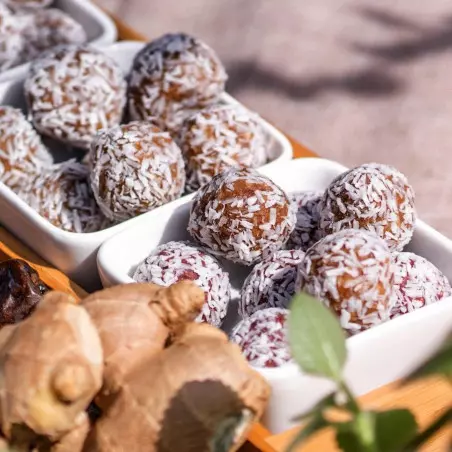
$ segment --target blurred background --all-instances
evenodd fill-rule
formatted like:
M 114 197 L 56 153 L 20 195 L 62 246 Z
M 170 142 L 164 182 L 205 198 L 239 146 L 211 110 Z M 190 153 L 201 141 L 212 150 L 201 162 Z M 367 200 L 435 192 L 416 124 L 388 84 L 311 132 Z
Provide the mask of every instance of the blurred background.
M 185 31 L 201 38 L 217 51 L 229 73 L 228 91 L 252 109 L 323 156 L 350 165 L 373 161 L 392 164 L 405 173 L 416 189 L 418 210 L 423 219 L 452 237 L 452 214 L 449 207 L 452 196 L 452 178 L 449 174 L 452 153 L 452 1 L 446 0 L 267 0 L 97 0 L 101 5 L 150 38 L 172 31 Z

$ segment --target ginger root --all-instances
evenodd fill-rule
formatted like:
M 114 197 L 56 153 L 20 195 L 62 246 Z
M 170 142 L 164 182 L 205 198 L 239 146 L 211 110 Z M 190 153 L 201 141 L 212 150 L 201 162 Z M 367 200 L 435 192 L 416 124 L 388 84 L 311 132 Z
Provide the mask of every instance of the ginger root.
M 148 357 L 126 377 L 118 394 L 91 431 L 85 444 L 84 452 L 140 452 L 144 450 L 151 452 L 200 452 L 216 450 L 234 451 L 238 449 L 245 439 L 249 427 L 261 416 L 269 396 L 269 387 L 263 377 L 249 367 L 237 346 L 229 343 L 226 334 L 207 324 L 190 323 L 174 341 L 172 345 L 161 352 Z
M 37 436 L 42 436 L 55 443 L 78 426 L 86 408 L 102 385 L 103 357 L 101 344 L 98 333 L 87 312 L 68 295 L 56 292 L 46 294 L 29 318 L 15 325 L 6 327 L 0 330 L 0 424 L 3 435 L 12 443 L 24 443 L 20 438 L 16 438 L 17 432 L 31 432 Z
M 192 282 L 184 281 L 168 287 L 163 287 L 153 284 L 127 284 L 118 286 L 95 293 L 83 300 L 82 305 L 88 312 L 99 333 L 104 353 L 104 376 L 103 389 L 96 399 L 98 405 L 105 408 L 110 398 L 120 387 L 124 379 L 142 359 L 146 355 L 161 352 L 170 336 L 183 328 L 186 323 L 195 319 L 201 310 L 204 303 L 204 292 Z

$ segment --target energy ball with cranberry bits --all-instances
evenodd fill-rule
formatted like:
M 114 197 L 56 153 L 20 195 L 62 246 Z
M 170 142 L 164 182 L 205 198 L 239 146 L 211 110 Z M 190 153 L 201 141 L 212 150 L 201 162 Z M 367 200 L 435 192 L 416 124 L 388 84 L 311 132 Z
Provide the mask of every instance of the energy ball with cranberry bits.
M 293 194 L 292 199 L 296 209 L 296 223 L 294 231 L 292 233 L 286 246 L 287 249 L 300 249 L 306 251 L 324 236 L 319 224 L 320 218 L 320 203 L 324 193 L 320 191 L 306 191 Z
M 295 220 L 295 213 L 285 192 L 268 178 L 251 169 L 241 168 L 232 168 L 217 175 L 207 184 L 200 189 L 193 201 L 191 209 L 188 230 L 197 241 L 205 246 L 214 254 L 240 264 L 250 265 L 260 260 L 265 253 L 280 249 L 284 246 L 294 228 Z
M 83 26 L 73 19 L 72 17 L 60 10 L 51 8 L 39 10 L 34 14 L 30 16 L 29 24 L 24 30 L 24 36 L 25 40 L 23 56 L 26 62 L 39 56 L 44 52 L 59 45 L 70 44 L 84 44 L 87 40 L 87 36 Z
M 373 163 L 360 166 L 346 172 L 335 179 L 326 191 L 321 206 L 321 226 L 327 234 L 350 228 L 374 231 L 380 237 L 386 241 L 390 249 L 401 251 L 411 240 L 415 227 L 416 215 L 414 202 L 415 198 L 414 191 L 404 175 L 392 167 L 385 165 Z
M 449 282 L 443 273 L 430 262 L 426 259 L 413 253 L 405 252 L 393 253 L 392 259 L 394 274 L 394 289 L 392 306 L 390 317 L 394 318 L 408 313 L 427 305 L 435 303 L 446 297 L 452 295 L 452 290 Z
M 129 111 L 133 120 L 146 120 L 153 119 L 158 121 L 161 127 L 173 131 L 179 128 L 185 116 L 184 111 L 196 109 L 217 102 L 223 92 L 227 77 L 224 67 L 214 51 L 199 39 L 182 33 L 166 34 L 146 45 L 135 57 L 129 79 Z
M 126 84 L 121 70 L 111 58 L 100 51 L 87 46 L 67 45 L 45 52 L 40 59 L 34 62 L 25 82 L 25 92 L 30 115 L 37 130 L 43 134 L 77 147 L 88 149 L 93 138 L 99 130 L 118 125 L 122 118 L 126 95 Z
M 279 367 L 291 360 L 291 356 L 287 336 L 287 322 L 289 311 L 285 309 L 277 308 L 269 308 L 258 311 L 238 324 L 231 334 L 230 340 L 240 347 L 244 356 L 250 364 L 255 367 L 266 368 L 272 368 Z
M 55 0 L 3 0 L 8 6 L 15 10 L 27 10 L 31 12 L 50 6 Z
M 102 131 L 97 135 L 92 143 L 90 152 L 91 178 L 91 185 L 97 201 L 105 215 L 112 220 L 122 221 L 144 213 L 180 197 L 184 189 L 185 179 L 184 162 L 179 148 L 168 133 L 149 123 L 141 122 L 133 122 L 128 124 L 118 126 Z
M 254 115 L 241 106 L 231 105 L 216 105 L 204 109 L 194 114 L 184 121 L 178 140 L 181 147 L 186 165 L 187 177 L 187 191 L 194 191 L 208 182 L 217 174 L 231 167 L 239 166 L 248 167 L 257 167 L 266 162 L 261 157 L 266 154 L 266 139 L 264 131 L 255 119 Z
M 89 185 L 89 170 L 83 165 L 71 160 L 60 164 L 56 164 L 47 169 L 33 179 L 28 187 L 18 193 L 20 197 L 53 225 L 68 232 L 87 233 L 99 231 L 111 225 L 99 209 Z
M 296 289 L 296 283 L 298 268 L 304 257 L 304 252 L 300 250 L 281 250 L 266 258 L 255 266 L 243 284 L 241 296 L 239 303 L 239 313 L 244 319 L 259 310 L 267 308 L 288 308 Z
M 231 288 L 228 273 L 223 270 L 215 258 L 199 248 L 184 242 L 170 242 L 155 249 L 137 268 L 133 278 L 138 282 L 150 282 L 166 287 L 183 280 L 191 280 L 205 292 L 205 303 L 197 321 L 206 322 L 219 327 L 226 315 L 231 295 Z
M 43 144 L 39 136 L 32 126 L 27 120 L 21 111 L 9 106 L 0 106 L 0 181 L 4 183 L 14 190 L 20 189 L 23 184 L 26 184 L 29 179 L 38 174 L 46 167 L 53 163 L 51 155 Z
M 0 2 L 0 72 L 8 69 L 21 63 L 22 52 L 24 45 L 24 41 L 22 33 L 22 28 L 20 20 L 9 10 L 9 8 Z
M 299 267 L 299 277 L 297 283 L 297 289 L 302 290 L 321 300 L 327 306 L 334 310 L 339 317 L 342 327 L 352 334 L 371 328 L 387 320 L 389 315 L 392 294 L 393 276 L 391 261 L 391 254 L 385 242 L 373 233 L 363 230 L 349 229 L 329 235 L 317 243 L 307 251 L 304 259 Z

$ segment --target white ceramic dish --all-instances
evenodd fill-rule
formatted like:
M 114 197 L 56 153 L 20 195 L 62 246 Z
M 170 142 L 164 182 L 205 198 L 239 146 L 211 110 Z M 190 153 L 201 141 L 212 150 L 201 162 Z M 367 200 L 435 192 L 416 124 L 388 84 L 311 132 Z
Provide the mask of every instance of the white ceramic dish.
M 88 42 L 92 45 L 100 47 L 112 44 L 117 40 L 117 30 L 115 25 L 111 18 L 97 6 L 88 0 L 56 0 L 52 7 L 60 9 L 69 15 L 83 26 L 87 34 Z M 29 68 L 29 63 L 25 63 L 0 73 L 0 82 L 12 80 L 19 80 L 25 76 Z
M 347 378 L 356 394 L 363 394 L 404 376 L 432 352 L 452 328 L 452 297 L 404 316 L 348 339 L 349 358 L 346 370 Z M 106 287 L 117 284 L 133 282 L 131 275 L 138 264 L 156 247 L 171 240 L 181 240 L 190 238 L 186 231 L 191 199 L 185 199 L 164 207 L 157 213 L 141 217 L 134 225 L 106 242 L 101 248 L 98 255 L 98 264 L 102 282 Z M 294 364 L 288 364 L 280 368 L 260 370 L 272 385 L 272 397 L 264 419 L 266 426 L 275 434 L 291 427 L 293 417 L 308 409 L 331 389 L 329 381 L 303 375 Z M 334 177 L 347 168 L 329 160 L 315 159 L 300 159 L 269 168 L 260 170 L 288 192 L 316 189 L 324 190 Z M 408 249 L 430 260 L 452 280 L 452 242 L 420 220 L 412 241 Z M 230 265 L 231 278 L 234 289 L 233 297 L 237 297 L 247 272 L 243 267 Z M 237 309 L 235 303 L 231 303 L 225 329 L 230 328 L 237 320 Z
M 60 230 L 45 220 L 7 188 L 4 184 L 0 183 L 0 222 L 52 264 L 67 274 L 72 279 L 88 290 L 100 286 L 96 265 L 96 253 L 98 248 L 105 240 L 123 229 L 132 225 L 138 219 L 133 219 L 111 228 L 96 233 L 82 234 L 72 233 Z M 286 137 L 263 119 L 259 119 L 267 134 L 269 142 L 269 157 L 270 163 L 264 166 L 272 166 L 281 161 L 286 161 L 292 159 L 292 147 Z M 134 42 L 120 42 L 102 49 L 117 61 L 125 73 L 128 73 L 135 55 L 142 47 L 144 43 Z M 23 94 L 23 79 L 0 83 L 0 105 L 11 105 L 25 110 L 25 102 Z M 52 148 L 55 158 L 60 161 L 63 153 L 63 160 L 73 156 L 67 154 L 65 148 Z M 230 103 L 238 103 L 235 99 L 226 94 L 223 101 Z

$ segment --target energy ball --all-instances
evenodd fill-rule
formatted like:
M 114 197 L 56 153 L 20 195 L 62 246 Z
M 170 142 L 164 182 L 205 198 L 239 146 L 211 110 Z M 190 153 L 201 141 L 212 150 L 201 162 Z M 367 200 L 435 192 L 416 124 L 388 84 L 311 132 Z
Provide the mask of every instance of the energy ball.
M 239 313 L 244 318 L 248 317 L 261 309 L 270 308 L 287 308 L 295 293 L 296 283 L 298 268 L 304 257 L 304 252 L 300 250 L 280 250 L 265 259 L 254 267 L 250 274 L 246 279 L 242 288 L 241 297 L 239 301 Z
M 440 301 L 441 299 L 452 295 L 452 290 L 449 282 L 443 273 L 430 262 L 426 259 L 413 253 L 405 252 L 393 253 L 392 259 L 394 275 L 394 289 L 391 313 L 389 317 L 394 318 L 406 314 L 422 307 Z
M 199 248 L 184 242 L 170 242 L 155 249 L 137 268 L 133 278 L 138 282 L 150 282 L 167 287 L 180 281 L 185 280 L 191 280 L 205 292 L 205 303 L 197 321 L 206 322 L 215 326 L 220 327 L 226 315 L 228 306 L 231 296 L 231 286 L 228 273 L 223 270 L 216 259 Z
M 15 10 L 22 10 L 35 11 L 39 9 L 49 7 L 53 2 L 53 0 L 3 0 L 8 6 Z
M 182 33 L 166 34 L 146 45 L 135 57 L 129 79 L 129 110 L 132 120 L 156 120 L 161 128 L 173 131 L 179 128 L 186 115 L 185 110 L 198 109 L 218 101 L 224 90 L 225 83 L 227 78 L 225 69 L 214 51 L 199 39 Z
M 292 233 L 286 246 L 287 249 L 300 249 L 306 251 L 324 236 L 319 224 L 320 218 L 320 203 L 324 193 L 320 191 L 306 191 L 293 194 L 292 198 L 296 211 L 296 223 L 294 231 Z
M 87 149 L 98 130 L 115 126 L 121 122 L 126 96 L 126 84 L 121 70 L 111 58 L 98 50 L 85 46 L 70 45 L 58 47 L 45 53 L 41 59 L 35 61 L 25 82 L 25 92 L 30 115 L 37 130 L 43 134 L 77 147 Z
M 0 72 L 8 69 L 21 63 L 22 52 L 24 45 L 24 40 L 22 34 L 22 29 L 21 20 L 12 13 L 8 7 L 1 3 L 0 4 Z
M 53 225 L 68 232 L 85 233 L 95 232 L 112 225 L 104 216 L 97 205 L 89 184 L 89 170 L 83 165 L 72 160 L 63 163 L 54 165 L 37 176 L 26 189 L 18 193 L 20 197 Z
M 240 106 L 232 105 L 218 105 L 209 107 L 198 112 L 191 116 L 184 122 L 179 135 L 179 141 L 185 160 L 187 175 L 187 191 L 195 191 L 210 181 L 212 177 L 229 168 L 237 166 L 250 167 L 257 167 L 266 162 L 261 157 L 266 155 L 266 138 L 263 130 L 257 122 L 252 114 Z
M 20 189 L 22 185 L 27 183 L 27 180 L 40 173 L 42 169 L 52 164 L 52 157 L 41 141 L 39 136 L 20 110 L 7 106 L 0 106 L 0 181 L 4 183 L 14 190 Z
M 243 168 L 232 168 L 213 177 L 211 181 L 200 189 L 193 201 L 191 209 L 188 230 L 192 236 L 200 243 L 206 246 L 213 254 L 224 257 L 234 262 L 246 265 L 250 265 L 260 260 L 265 253 L 281 249 L 288 239 L 295 225 L 295 213 L 285 192 L 268 178 L 251 169 Z
M 149 123 L 141 122 L 134 122 L 118 126 L 102 131 L 96 136 L 91 146 L 90 157 L 92 170 L 91 177 L 91 184 L 96 198 L 101 209 L 108 218 L 119 221 L 128 219 L 149 211 L 181 196 L 185 182 L 184 162 L 179 148 L 168 133 Z
M 388 320 L 392 295 L 393 275 L 391 264 L 391 254 L 385 242 L 373 233 L 363 230 L 349 229 L 329 235 L 310 248 L 299 267 L 299 276 L 297 282 L 297 291 L 302 290 L 317 298 L 337 313 L 343 328 L 352 334 L 362 331 Z
M 394 168 L 386 165 L 372 163 L 360 166 L 346 172 L 335 179 L 326 191 L 321 204 L 321 228 L 328 234 L 350 228 L 374 231 L 380 237 L 386 241 L 390 249 L 401 251 L 410 241 L 414 231 L 416 216 L 414 201 L 415 195 L 405 176 Z
M 291 360 L 291 356 L 287 336 L 287 329 L 286 324 L 289 312 L 288 310 L 277 308 L 267 308 L 269 309 L 260 310 L 238 324 L 231 334 L 231 341 L 240 347 L 244 356 L 250 364 L 255 367 L 266 368 L 272 368 L 279 367 Z
M 87 40 L 87 35 L 82 25 L 77 22 L 67 14 L 60 10 L 56 9 L 43 9 L 30 16 L 29 25 L 24 30 L 24 35 L 25 41 L 23 55 L 26 62 L 39 56 L 44 52 L 59 45 L 76 44 L 84 44 Z

